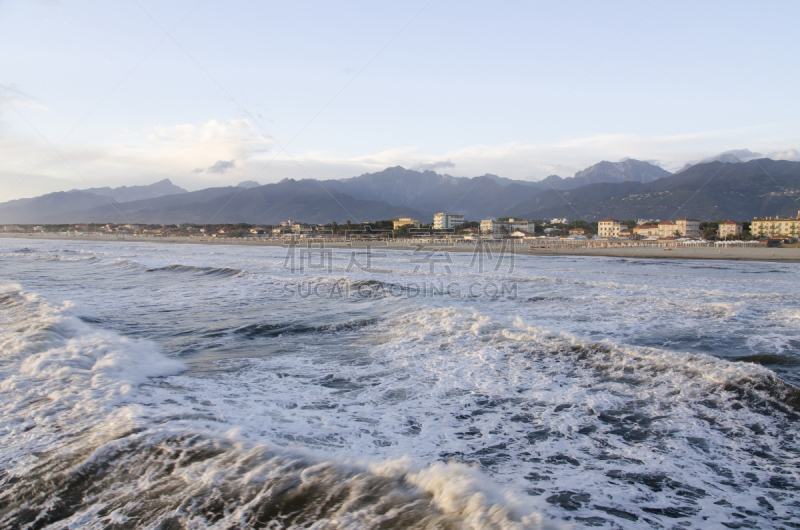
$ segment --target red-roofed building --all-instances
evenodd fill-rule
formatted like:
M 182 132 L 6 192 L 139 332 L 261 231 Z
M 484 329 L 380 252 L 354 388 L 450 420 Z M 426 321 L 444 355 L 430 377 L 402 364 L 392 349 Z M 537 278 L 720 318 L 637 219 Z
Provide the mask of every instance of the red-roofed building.
M 659 225 L 655 224 L 644 224 L 636 226 L 633 230 L 636 235 L 643 237 L 659 237 Z

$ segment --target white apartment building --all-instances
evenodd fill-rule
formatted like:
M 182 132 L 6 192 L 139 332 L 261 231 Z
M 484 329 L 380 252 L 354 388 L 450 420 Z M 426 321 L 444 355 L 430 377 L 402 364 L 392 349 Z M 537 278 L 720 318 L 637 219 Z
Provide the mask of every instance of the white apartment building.
M 598 235 L 602 237 L 617 238 L 619 237 L 621 228 L 621 221 L 611 218 L 606 218 L 598 221 Z
M 502 222 L 491 220 L 481 220 L 480 230 L 481 234 L 490 235 L 499 235 L 502 233 L 501 228 L 505 228 L 505 233 L 509 234 L 516 231 L 522 231 L 532 233 L 535 231 L 535 223 L 532 221 L 522 220 L 518 220 L 514 218 L 509 218 L 507 222 Z
M 727 237 L 740 235 L 742 233 L 743 227 L 742 223 L 738 223 L 733 221 L 725 221 L 727 222 L 720 223 L 718 227 L 718 234 L 717 234 L 720 239 L 724 239 Z
M 461 214 L 436 213 L 434 216 L 434 229 L 449 229 L 457 227 L 465 222 L 465 216 Z
M 552 224 L 568 224 L 568 219 L 566 218 L 554 218 L 550 220 L 551 225 Z

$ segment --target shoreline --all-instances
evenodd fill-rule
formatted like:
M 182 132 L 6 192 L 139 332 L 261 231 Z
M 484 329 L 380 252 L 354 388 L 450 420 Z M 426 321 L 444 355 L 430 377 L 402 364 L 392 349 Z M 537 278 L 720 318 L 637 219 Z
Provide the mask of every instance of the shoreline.
M 800 262 L 800 248 L 734 247 L 721 248 L 709 247 L 674 247 L 667 250 L 662 246 L 614 247 L 537 248 L 532 250 L 528 243 L 514 245 L 509 249 L 519 255 L 609 257 L 643 259 L 760 261 L 765 262 Z M 221 239 L 171 236 L 165 237 L 145 237 L 65 236 L 22 234 L 7 234 L 0 234 L 0 238 L 9 239 L 103 242 L 180 244 L 257 246 L 286 247 L 286 241 L 229 238 Z M 383 241 L 372 244 L 373 248 L 407 251 L 414 251 L 418 246 L 401 243 Z M 425 248 L 438 248 L 451 252 L 474 252 L 474 244 L 463 243 L 451 246 L 428 243 Z M 346 242 L 325 242 L 325 248 L 343 249 L 356 248 L 364 248 L 368 245 L 362 241 Z M 298 241 L 298 245 L 303 245 L 305 241 Z

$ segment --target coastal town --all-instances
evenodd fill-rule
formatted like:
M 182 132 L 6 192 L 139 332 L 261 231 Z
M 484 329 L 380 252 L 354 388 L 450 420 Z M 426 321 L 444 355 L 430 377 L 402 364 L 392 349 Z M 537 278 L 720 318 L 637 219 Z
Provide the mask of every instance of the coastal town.
M 375 222 L 314 224 L 288 220 L 275 225 L 227 224 L 200 224 L 186 223 L 177 225 L 124 223 L 43 225 L 0 225 L 0 234 L 48 235 L 58 237 L 150 238 L 181 237 L 204 241 L 219 241 L 231 238 L 258 240 L 306 239 L 339 241 L 356 240 L 409 240 L 415 242 L 494 242 L 505 241 L 520 244 L 529 243 L 533 247 L 552 244 L 578 246 L 616 245 L 620 246 L 653 244 L 717 242 L 758 244 L 770 246 L 796 244 L 800 235 L 800 210 L 795 218 L 766 217 L 744 222 L 728 220 L 704 221 L 688 218 L 661 221 L 650 219 L 624 220 L 606 218 L 593 222 L 555 218 L 547 220 L 525 220 L 513 218 L 486 219 L 479 221 L 467 221 L 464 214 L 439 212 L 427 223 L 411 218 L 399 218 Z

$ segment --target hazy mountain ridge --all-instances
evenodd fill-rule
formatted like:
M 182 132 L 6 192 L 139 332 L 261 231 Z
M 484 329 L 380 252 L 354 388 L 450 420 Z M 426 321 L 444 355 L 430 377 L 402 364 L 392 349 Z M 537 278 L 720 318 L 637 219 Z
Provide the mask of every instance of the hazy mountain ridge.
M 110 196 L 96 194 L 106 188 L 55 193 L 0 204 L 0 223 L 30 223 L 45 224 L 89 222 L 182 223 L 209 223 L 242 222 L 274 224 L 287 219 L 316 223 L 351 221 L 355 223 L 400 217 L 411 217 L 430 223 L 435 212 L 446 211 L 464 214 L 471 221 L 508 216 L 532 219 L 559 217 L 593 220 L 608 216 L 620 218 L 672 218 L 676 215 L 710 219 L 725 218 L 741 220 L 767 215 L 795 215 L 800 185 L 800 163 L 765 159 L 733 163 L 713 162 L 695 165 L 674 175 L 652 164 L 630 159 L 615 163 L 601 162 L 560 181 L 568 186 L 583 181 L 598 181 L 567 189 L 550 188 L 556 178 L 549 177 L 548 189 L 542 189 L 543 183 L 508 179 L 489 174 L 474 178 L 458 177 L 396 167 L 347 179 L 322 181 L 307 179 L 297 181 L 288 179 L 264 186 L 250 180 L 237 186 L 210 188 L 192 192 L 182 191 L 157 197 L 121 202 Z M 168 190 L 178 188 L 167 180 L 151 185 L 124 189 L 144 188 Z
M 176 186 L 168 179 L 163 180 L 149 185 L 93 188 L 50 193 L 38 197 L 21 199 L 0 203 L 0 223 L 39 223 L 50 217 L 98 208 L 105 206 L 114 208 L 113 205 L 144 200 L 151 200 L 167 196 L 173 196 L 188 193 L 185 189 Z
M 84 191 L 77 191 L 56 192 L 33 198 L 15 200 L 0 204 L 0 223 L 41 223 L 42 219 L 50 215 L 58 215 L 68 212 L 82 211 L 102 206 L 116 203 L 115 199 Z
M 467 179 L 462 177 L 455 177 L 444 175 L 428 170 L 422 172 L 397 166 L 375 173 L 368 173 L 355 177 L 343 179 L 321 181 L 321 185 L 360 200 L 384 201 L 393 205 L 410 205 L 423 198 L 434 198 L 448 193 L 457 185 Z
M 689 162 L 676 173 L 684 171 L 694 165 L 704 164 L 716 161 L 727 163 L 740 163 L 763 158 L 774 160 L 800 161 L 800 152 L 796 149 L 791 148 L 784 151 L 774 151 L 763 155 L 760 153 L 751 151 L 748 149 L 735 149 L 723 152 L 719 154 L 696 161 Z
M 228 223 L 247 222 L 255 224 L 274 224 L 290 219 L 312 223 L 343 222 L 349 220 L 355 223 L 378 219 L 406 216 L 420 217 L 420 213 L 407 207 L 396 207 L 379 201 L 362 201 L 323 187 L 318 181 L 310 180 L 295 181 L 287 179 L 279 183 L 248 188 L 231 186 L 219 188 L 210 188 L 178 195 L 125 203 L 101 205 L 90 209 L 64 212 L 40 217 L 36 222 L 44 224 L 101 222 L 132 223 L 160 223 L 167 224 L 190 223 Z
M 625 219 L 647 218 L 670 219 L 685 217 L 714 220 L 722 218 L 741 221 L 761 216 L 797 216 L 800 193 L 800 162 L 759 159 L 748 162 L 726 163 L 717 161 L 693 166 L 674 175 L 645 184 L 635 182 L 595 184 L 567 191 L 549 191 L 509 208 L 508 214 L 526 218 L 539 219 L 565 216 L 571 219 L 582 218 L 590 221 L 606 217 Z
M 149 185 L 123 186 L 115 188 L 106 187 L 98 188 L 91 188 L 84 190 L 74 190 L 77 191 L 83 191 L 94 194 L 113 198 L 116 202 L 128 202 L 147 199 L 151 199 L 174 194 L 187 193 L 187 190 L 175 185 L 168 179 L 163 180 Z
M 650 163 L 633 159 L 626 159 L 615 163 L 604 161 L 578 172 L 573 177 L 563 178 L 556 175 L 552 175 L 540 181 L 546 185 L 547 189 L 564 190 L 574 189 L 584 185 L 602 183 L 618 183 L 631 181 L 645 183 L 670 176 L 670 172 Z
M 533 195 L 541 191 L 540 184 L 536 182 L 509 179 L 490 174 L 477 177 L 457 177 L 439 174 L 429 170 L 421 172 L 396 166 L 379 172 L 346 179 L 321 181 L 321 185 L 351 196 L 357 199 L 384 202 L 393 206 L 405 206 L 416 210 L 426 219 L 432 218 L 434 213 L 445 211 L 457 211 L 465 214 L 469 219 L 494 217 L 510 204 Z

